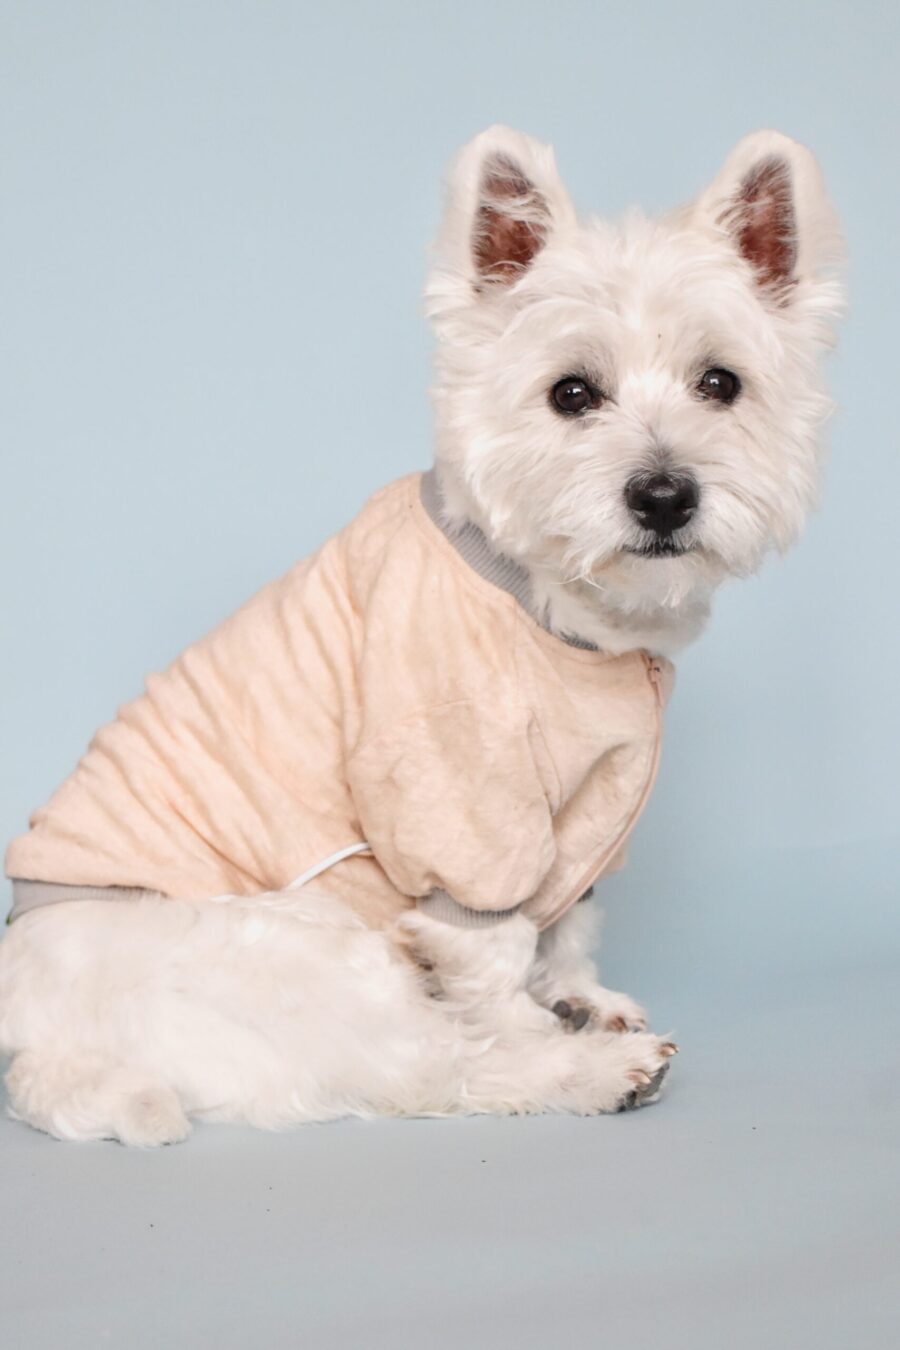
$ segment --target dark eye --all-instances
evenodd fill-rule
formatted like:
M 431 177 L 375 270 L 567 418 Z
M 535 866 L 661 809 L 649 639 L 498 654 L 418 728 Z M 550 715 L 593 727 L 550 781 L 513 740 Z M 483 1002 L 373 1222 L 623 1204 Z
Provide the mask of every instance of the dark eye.
M 584 378 L 570 375 L 557 382 L 551 390 L 550 399 L 553 406 L 557 411 L 567 415 L 577 415 L 599 405 L 601 396 Z
M 702 398 L 726 404 L 730 404 L 734 402 L 741 390 L 741 383 L 737 375 L 725 368 L 712 368 L 704 372 L 697 386 L 697 391 Z

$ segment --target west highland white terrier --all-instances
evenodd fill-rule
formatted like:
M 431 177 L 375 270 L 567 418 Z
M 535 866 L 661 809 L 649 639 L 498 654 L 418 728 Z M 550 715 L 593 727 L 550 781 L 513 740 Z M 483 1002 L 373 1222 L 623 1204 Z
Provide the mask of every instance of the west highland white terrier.
M 747 136 L 696 202 L 658 221 L 633 213 L 620 224 L 578 220 L 546 146 L 499 126 L 475 138 L 456 160 L 426 300 L 438 341 L 436 467 L 380 491 L 349 526 L 181 657 L 96 736 L 79 766 L 8 851 L 14 916 L 0 951 L 0 1048 L 13 1058 L 7 1079 L 12 1114 L 58 1137 L 155 1145 L 185 1138 L 193 1118 L 281 1126 L 348 1115 L 618 1111 L 656 1099 L 676 1046 L 649 1032 L 642 1008 L 600 984 L 591 960 L 593 883 L 616 867 L 654 779 L 672 655 L 702 631 L 715 587 L 794 541 L 817 492 L 820 428 L 829 408 L 816 365 L 840 308 L 838 230 L 811 153 L 774 131 Z

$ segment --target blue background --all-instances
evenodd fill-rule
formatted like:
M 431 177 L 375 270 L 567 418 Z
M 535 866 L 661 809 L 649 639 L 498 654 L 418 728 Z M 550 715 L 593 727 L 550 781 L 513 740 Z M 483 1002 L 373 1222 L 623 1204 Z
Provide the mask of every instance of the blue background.
M 636 1347 L 881 1347 L 890 1341 L 897 1196 L 898 715 L 896 354 L 900 9 L 877 3 L 474 3 L 0 3 L 0 442 L 3 514 L 0 833 L 10 839 L 74 764 L 91 734 L 157 668 L 347 520 L 376 486 L 430 461 L 429 344 L 419 300 L 445 161 L 470 135 L 499 119 L 551 142 L 578 207 L 613 215 L 634 201 L 659 210 L 699 191 L 741 134 L 769 124 L 809 143 L 819 156 L 848 234 L 852 307 L 831 372 L 838 403 L 824 503 L 797 551 L 721 594 L 709 634 L 681 660 L 660 785 L 633 844 L 630 870 L 607 886 L 606 980 L 639 996 L 684 1045 L 663 1106 L 616 1120 L 352 1124 L 276 1138 L 210 1128 L 184 1148 L 149 1157 L 101 1145 L 65 1149 L 11 1124 L 0 1125 L 0 1163 L 8 1214 L 0 1272 L 19 1345 L 251 1344 L 262 1326 L 271 1346 L 309 1344 L 542 1346 L 561 1333 Z

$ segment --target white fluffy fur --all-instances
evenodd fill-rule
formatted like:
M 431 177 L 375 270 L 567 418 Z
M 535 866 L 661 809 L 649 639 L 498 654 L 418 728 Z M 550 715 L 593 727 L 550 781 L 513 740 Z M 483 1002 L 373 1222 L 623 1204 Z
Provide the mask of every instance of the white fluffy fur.
M 833 273 L 841 249 L 836 223 L 811 152 L 776 132 L 761 132 L 743 139 L 700 201 L 656 222 L 633 211 L 623 223 L 577 222 L 548 149 L 501 127 L 484 133 L 461 153 L 449 185 L 449 208 L 426 296 L 438 337 L 438 451 L 449 501 L 457 516 L 475 519 L 497 546 L 529 567 L 555 627 L 580 634 L 617 653 L 640 645 L 670 655 L 696 636 L 707 616 L 712 590 L 728 575 L 748 575 L 772 547 L 785 548 L 794 540 L 817 493 L 820 425 L 830 409 L 816 370 L 818 352 L 832 340 L 830 323 L 840 311 L 841 292 Z M 472 302 L 474 268 L 463 223 L 474 211 L 485 163 L 497 156 L 516 159 L 547 202 L 547 243 L 519 279 Z M 774 156 L 785 162 L 793 183 L 799 261 L 794 284 L 784 304 L 763 294 L 728 229 L 728 207 L 752 166 Z M 666 467 L 692 471 L 702 490 L 700 509 L 688 529 L 696 550 L 673 560 L 637 558 L 621 550 L 641 543 L 641 531 L 626 509 L 622 488 L 632 474 Z M 572 370 L 592 372 L 611 399 L 584 419 L 562 420 L 548 405 L 547 390 Z M 743 395 L 730 410 L 701 403 L 693 394 L 694 379 L 711 365 L 732 368 L 743 377 Z
M 806 149 L 772 131 L 745 138 L 699 201 L 658 222 L 633 213 L 620 225 L 578 221 L 547 148 L 504 128 L 493 128 L 466 147 L 455 165 L 427 300 L 438 338 L 438 455 L 450 511 L 478 523 L 495 545 L 527 567 L 550 624 L 618 653 L 638 646 L 670 654 L 699 632 L 718 582 L 753 571 L 767 551 L 794 540 L 816 493 L 819 427 L 829 407 L 815 367 L 841 300 L 832 274 L 838 235 L 814 160 Z M 412 911 L 392 935 L 372 932 L 342 906 L 305 892 L 216 903 L 168 901 L 71 902 L 19 918 L 0 947 L 0 1049 L 13 1056 L 7 1080 L 13 1114 L 63 1139 L 110 1137 L 143 1146 L 183 1139 L 194 1117 L 275 1127 L 347 1114 L 560 1111 L 591 1113 L 655 1099 L 673 1047 L 646 1031 L 646 1015 L 631 999 L 600 987 L 588 953 L 592 940 L 590 905 L 580 905 L 542 936 L 521 916 L 494 928 L 458 929 Z M 749 175 L 775 161 L 791 186 L 794 269 L 789 286 L 768 289 L 739 249 L 734 213 Z M 700 485 L 700 508 L 681 534 L 689 550 L 677 559 L 634 556 L 644 533 L 627 510 L 622 489 L 631 474 L 663 468 L 689 471 Z M 499 208 L 527 227 L 541 246 L 500 273 L 486 275 L 473 249 L 497 167 L 517 188 Z M 549 406 L 548 389 L 572 370 L 589 372 L 608 396 L 597 412 L 564 419 Z M 710 365 L 738 371 L 744 390 L 733 407 L 713 406 L 696 398 L 695 380 Z M 549 1011 L 561 1000 L 590 1015 L 584 1031 Z
M 555 1016 L 533 1001 L 524 989 L 538 940 L 535 928 L 524 917 L 490 930 L 460 930 L 414 914 L 407 923 L 419 949 L 441 969 L 445 998 L 432 998 L 415 966 L 391 943 L 332 900 L 321 901 L 305 893 L 219 904 L 165 900 L 72 902 L 46 908 L 16 921 L 0 948 L 0 1044 L 16 1054 L 7 1078 L 12 1114 L 62 1139 L 113 1138 L 143 1146 L 180 1140 L 190 1132 L 190 1117 L 276 1128 L 345 1115 L 555 1111 L 590 1113 L 616 1109 L 668 1062 L 664 1045 L 656 1035 L 603 1033 L 565 1037 Z

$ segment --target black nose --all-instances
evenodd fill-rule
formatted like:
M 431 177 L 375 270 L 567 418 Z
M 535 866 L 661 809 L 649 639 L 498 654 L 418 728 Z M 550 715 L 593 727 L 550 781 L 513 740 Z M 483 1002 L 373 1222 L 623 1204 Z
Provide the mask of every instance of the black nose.
M 686 475 L 672 475 L 664 473 L 657 473 L 652 475 L 638 475 L 629 480 L 625 489 L 626 503 L 641 525 L 661 537 L 667 536 L 687 524 L 699 504 L 699 489 L 694 479 Z

